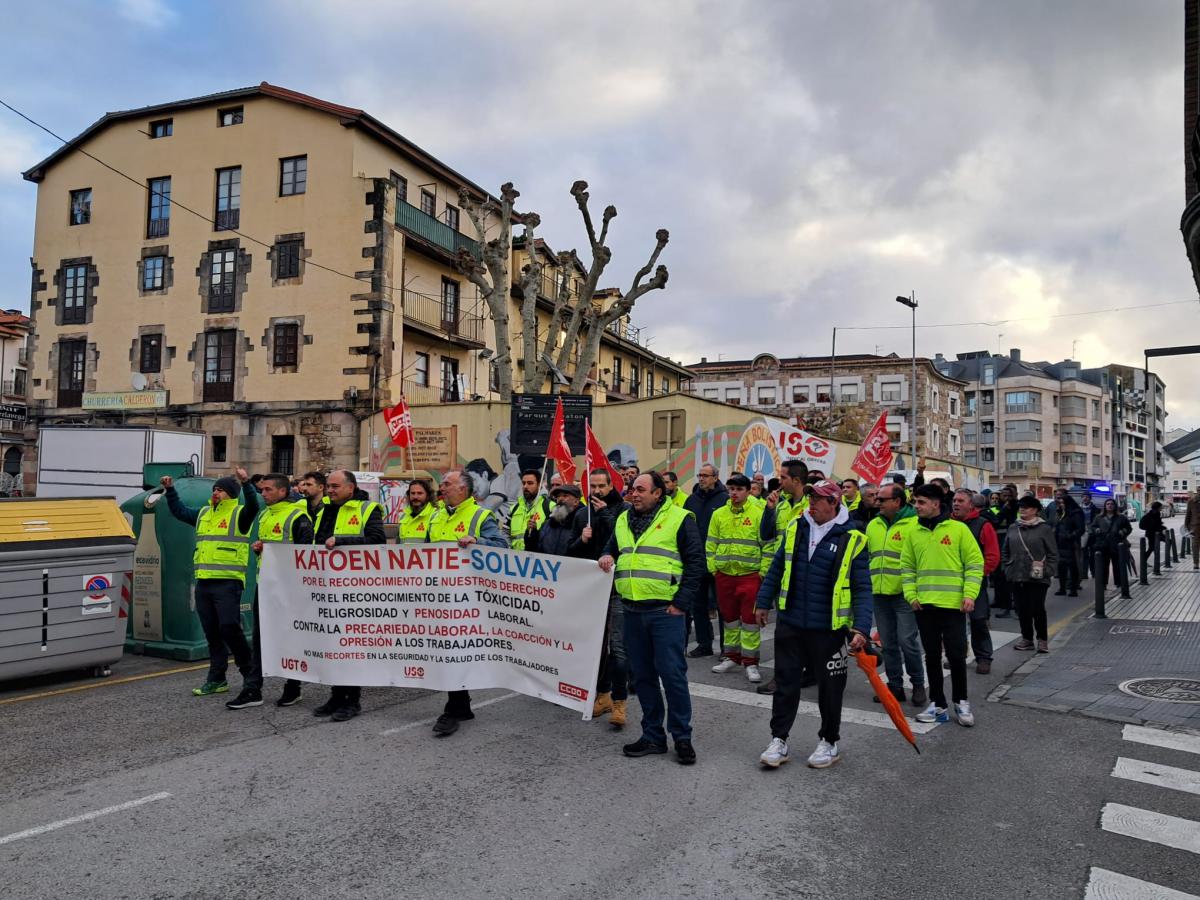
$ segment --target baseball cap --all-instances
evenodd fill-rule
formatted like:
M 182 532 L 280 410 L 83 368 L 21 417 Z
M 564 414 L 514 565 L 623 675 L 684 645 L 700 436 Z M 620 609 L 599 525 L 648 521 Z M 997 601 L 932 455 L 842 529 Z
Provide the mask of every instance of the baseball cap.
M 840 499 L 842 495 L 842 487 L 836 483 L 829 480 L 821 480 L 811 485 L 812 494 L 816 496 L 835 498 Z

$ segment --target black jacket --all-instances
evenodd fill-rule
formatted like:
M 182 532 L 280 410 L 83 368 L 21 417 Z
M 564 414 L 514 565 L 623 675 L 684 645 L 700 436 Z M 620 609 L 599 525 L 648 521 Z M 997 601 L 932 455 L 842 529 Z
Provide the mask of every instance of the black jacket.
M 703 491 L 698 485 L 684 503 L 684 508 L 694 515 L 701 541 L 706 540 L 708 527 L 713 513 L 724 505 L 728 499 L 728 492 L 724 484 L 718 482 L 711 491 Z
M 1102 549 L 1110 553 L 1116 553 L 1119 545 L 1132 531 L 1132 526 L 1122 513 L 1118 512 L 1114 516 L 1110 517 L 1102 515 L 1093 521 L 1090 531 L 1092 538 L 1090 546 L 1097 549 Z
M 611 489 L 607 495 L 595 495 L 597 499 L 603 501 L 604 505 L 600 510 L 593 507 L 591 515 L 592 539 L 586 542 L 582 540 L 582 530 L 588 523 L 588 511 L 582 504 L 575 517 L 572 539 L 568 552 L 570 556 L 589 559 L 599 559 L 610 539 L 617 517 L 630 506 L 617 491 Z
M 626 609 L 638 612 L 650 611 L 672 605 L 685 613 L 690 609 L 699 593 L 707 568 L 704 544 L 693 516 L 685 516 L 676 536 L 677 546 L 683 565 L 683 572 L 679 580 L 676 594 L 670 602 L 644 601 L 623 601 Z M 614 535 L 610 536 L 602 555 L 609 555 L 616 559 L 621 554 Z
M 337 546 L 387 544 L 387 540 L 383 525 L 382 509 L 377 503 L 369 515 L 362 535 L 338 535 L 336 542 Z M 334 529 L 340 505 L 332 501 L 327 505 L 323 506 L 316 528 L 314 543 L 322 546 L 329 537 L 334 536 Z M 363 501 L 369 500 L 369 495 L 361 489 L 356 489 L 353 499 Z
M 525 549 L 528 551 L 557 556 L 568 556 L 577 555 L 570 552 L 573 545 L 576 523 L 581 513 L 586 524 L 587 511 L 582 505 L 563 522 L 556 520 L 552 511 L 540 527 L 527 532 L 525 540 Z
M 1080 540 L 1086 532 L 1083 514 L 1074 498 L 1066 497 L 1064 503 L 1064 509 L 1060 512 L 1052 523 L 1054 528 L 1060 556 L 1072 551 L 1079 546 Z

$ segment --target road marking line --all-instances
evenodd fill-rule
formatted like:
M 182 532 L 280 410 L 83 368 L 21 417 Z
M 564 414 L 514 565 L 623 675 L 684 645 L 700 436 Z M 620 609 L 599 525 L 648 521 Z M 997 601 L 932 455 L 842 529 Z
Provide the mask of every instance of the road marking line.
M 690 693 L 695 697 L 718 700 L 769 710 L 772 705 L 772 696 L 697 683 L 690 683 L 689 687 Z M 895 726 L 887 714 L 860 710 L 844 706 L 842 713 L 842 722 L 870 726 L 895 731 Z M 818 704 L 806 701 L 800 701 L 798 715 L 820 717 Z M 916 734 L 925 734 L 937 727 L 937 723 L 926 723 L 916 722 L 909 719 L 909 727 Z
M 200 664 L 182 667 L 156 672 L 114 679 L 110 678 L 92 683 L 4 699 L 0 699 L 0 705 L 10 704 L 56 696 L 161 677 L 208 668 L 210 663 L 206 662 Z
M 1048 628 L 1047 637 L 1052 638 L 1064 627 L 1072 622 L 1075 618 L 1086 610 L 1094 607 L 1094 598 L 1080 605 L 1076 608 L 1072 610 L 1064 616 L 1059 618 Z
M 1101 868 L 1093 867 L 1089 871 L 1089 877 L 1084 900 L 1200 900 L 1196 895 L 1186 893 Z
M 1106 803 L 1102 811 L 1101 828 L 1105 831 L 1200 854 L 1200 822 L 1181 818 L 1115 803 Z
M 380 732 L 380 736 L 390 736 L 411 729 L 424 726 L 429 726 L 436 722 L 438 717 L 434 717 L 391 728 Z M 522 695 L 518 693 L 514 692 L 472 704 L 472 710 L 478 709 Z
M 1111 776 L 1132 781 L 1159 786 L 1200 796 L 1200 773 L 1181 768 L 1150 762 L 1118 757 Z
M 120 804 L 47 824 L 8 835 L 0 838 L 0 845 L 39 835 L 73 825 L 90 821 L 100 817 L 124 811 L 153 802 L 169 798 L 173 795 L 168 792 L 161 792 Z
M 1175 750 L 1200 754 L 1200 736 L 1196 736 L 1133 725 L 1125 725 L 1122 736 L 1125 740 Z

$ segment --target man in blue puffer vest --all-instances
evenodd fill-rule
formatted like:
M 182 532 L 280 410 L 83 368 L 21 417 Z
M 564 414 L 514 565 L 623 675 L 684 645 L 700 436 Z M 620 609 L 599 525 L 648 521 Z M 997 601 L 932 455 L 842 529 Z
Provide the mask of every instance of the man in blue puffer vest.
M 759 762 L 774 769 L 790 758 L 786 741 L 798 710 L 801 678 L 805 667 L 816 674 L 821 722 L 818 746 L 808 759 L 810 768 L 827 768 L 841 759 L 838 746 L 842 701 L 847 679 L 848 651 L 863 649 L 871 629 L 873 597 L 866 538 L 841 502 L 841 487 L 824 479 L 812 486 L 808 509 L 790 523 L 761 586 L 756 603 L 758 624 L 767 625 L 771 608 L 780 610 L 775 635 L 776 681 L 771 720 L 772 739 Z

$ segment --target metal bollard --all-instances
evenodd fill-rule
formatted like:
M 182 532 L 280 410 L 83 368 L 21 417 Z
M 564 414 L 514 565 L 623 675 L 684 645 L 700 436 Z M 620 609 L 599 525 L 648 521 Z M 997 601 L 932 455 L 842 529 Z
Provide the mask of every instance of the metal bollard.
M 1106 619 L 1105 608 L 1106 582 L 1108 574 L 1106 560 L 1102 551 L 1096 550 L 1093 555 L 1094 577 L 1094 619 Z
M 1144 535 L 1140 540 L 1140 545 L 1139 560 L 1140 564 L 1139 577 L 1139 583 L 1145 585 L 1149 585 L 1149 573 L 1147 564 L 1149 559 L 1149 555 L 1147 539 Z
M 1156 534 L 1153 543 L 1153 574 L 1156 576 L 1161 576 L 1160 558 L 1161 542 L 1159 535 Z
M 1169 537 L 1169 541 L 1170 555 L 1173 563 L 1178 564 L 1179 562 L 1179 555 L 1176 537 L 1176 533 L 1174 529 L 1170 529 L 1168 533 Z
M 1171 542 L 1168 538 L 1168 532 L 1165 531 L 1160 534 L 1160 540 L 1163 546 L 1164 568 L 1168 569 L 1172 568 Z
M 1119 585 L 1121 593 L 1121 599 L 1132 599 L 1130 591 L 1129 576 L 1130 549 L 1127 542 L 1123 542 L 1118 546 L 1119 572 Z

